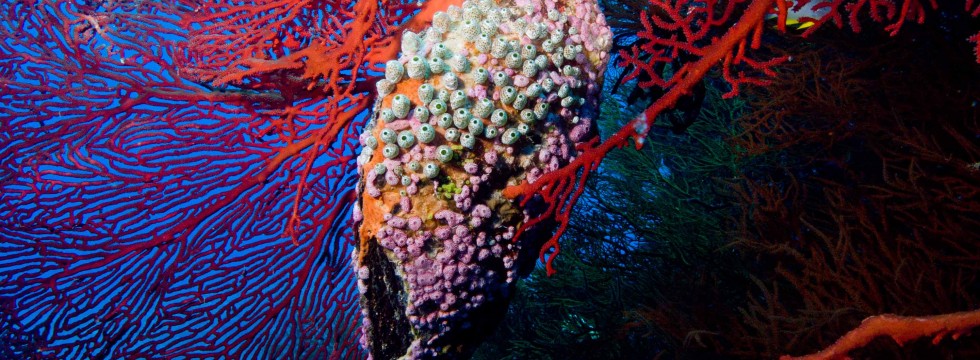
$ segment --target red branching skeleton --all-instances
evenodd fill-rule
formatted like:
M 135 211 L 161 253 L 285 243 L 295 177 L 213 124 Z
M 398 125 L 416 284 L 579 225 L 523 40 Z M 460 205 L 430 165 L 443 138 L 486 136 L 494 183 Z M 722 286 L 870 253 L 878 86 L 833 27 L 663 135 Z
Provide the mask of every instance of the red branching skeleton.
M 747 49 L 759 48 L 767 14 L 775 12 L 778 28 L 784 32 L 788 12 L 809 8 L 815 13 L 824 12 L 819 18 L 801 18 L 815 23 L 803 36 L 812 33 L 828 22 L 843 27 L 842 16 L 848 15 L 850 29 L 861 32 L 860 18 L 866 14 L 876 23 L 887 23 L 885 29 L 894 36 L 908 18 L 923 23 L 928 10 L 939 8 L 934 0 L 926 4 L 916 0 L 855 0 L 803 0 L 795 2 L 781 0 L 717 1 L 698 2 L 686 1 L 650 1 L 651 13 L 641 14 L 642 31 L 637 34 L 641 44 L 621 53 L 622 65 L 631 65 L 634 70 L 625 79 L 634 79 L 642 72 L 651 80 L 639 82 L 641 87 L 657 87 L 664 90 L 664 94 L 650 105 L 642 114 L 602 143 L 595 141 L 579 146 L 580 156 L 563 168 L 545 175 L 534 183 L 526 182 L 506 190 L 505 195 L 515 198 L 521 196 L 525 202 L 537 195 L 551 205 L 540 218 L 525 224 L 525 229 L 547 218 L 556 219 L 560 225 L 553 237 L 541 248 L 540 257 L 546 263 L 548 274 L 555 273 L 551 263 L 559 251 L 558 240 L 568 225 L 570 211 L 583 190 L 586 177 L 597 168 L 608 151 L 628 145 L 628 139 L 633 139 L 638 148 L 642 146 L 646 132 L 661 113 L 672 108 L 680 98 L 687 94 L 700 82 L 707 72 L 720 63 L 722 75 L 732 88 L 726 97 L 738 96 L 739 87 L 745 85 L 766 86 L 765 76 L 772 76 L 774 68 L 788 57 L 754 60 L 747 56 Z M 674 68 L 670 78 L 662 76 L 664 67 L 675 63 L 682 53 L 692 55 L 693 60 Z M 980 5 L 971 0 L 966 0 L 964 10 L 973 17 L 980 16 Z M 882 332 L 893 337 L 921 336 L 897 329 Z M 962 327 L 947 332 L 959 333 L 977 326 L 976 322 L 960 322 Z M 980 63 L 980 33 L 968 39 L 977 44 L 976 56 Z M 850 348 L 859 347 L 874 337 L 862 343 L 851 341 Z M 827 358 L 836 358 L 847 354 L 832 352 Z M 724 30 L 723 35 L 718 35 L 719 29 Z
M 546 264 L 549 273 L 553 273 L 552 262 L 559 250 L 557 241 L 567 226 L 570 212 L 578 196 L 582 193 L 587 175 L 598 167 L 604 157 L 609 151 L 626 145 L 631 138 L 640 148 L 647 131 L 659 114 L 670 108 L 700 82 L 707 72 L 722 61 L 726 78 L 733 86 L 732 95 L 737 94 L 738 85 L 749 83 L 764 84 L 763 80 L 750 75 L 752 71 L 766 72 L 783 60 L 779 58 L 763 61 L 753 61 L 746 56 L 746 47 L 759 48 L 766 15 L 772 11 L 774 2 L 770 0 L 736 1 L 721 4 L 711 1 L 702 8 L 691 2 L 680 1 L 675 5 L 668 1 L 651 2 L 651 7 L 666 14 L 664 18 L 643 23 L 646 30 L 637 35 L 648 42 L 620 54 L 625 63 L 635 65 L 637 70 L 626 78 L 634 78 L 643 70 L 654 80 L 641 85 L 662 87 L 668 91 L 636 119 L 601 144 L 594 140 L 577 149 L 583 153 L 565 168 L 547 174 L 533 184 L 524 183 L 505 192 L 510 197 L 523 196 L 526 201 L 539 194 L 551 205 L 538 221 L 533 220 L 523 227 L 527 228 L 546 218 L 553 218 L 559 221 L 560 225 L 554 236 L 542 247 L 541 258 Z M 697 55 L 698 60 L 682 65 L 668 81 L 662 78 L 656 67 L 671 63 L 680 51 Z M 662 28 L 675 36 L 666 40 L 657 34 Z M 718 27 L 731 26 L 720 38 L 715 38 Z M 734 8 L 746 8 L 735 22 Z M 652 54 L 652 59 L 646 62 L 639 60 L 641 54 Z M 719 13 L 722 17 L 704 21 Z M 682 41 L 676 36 L 685 36 Z
M 35 357 L 70 358 L 97 357 L 358 358 L 356 294 L 347 264 L 351 244 L 346 227 L 353 198 L 356 134 L 364 119 L 357 116 L 372 103 L 373 56 L 390 48 L 391 33 L 417 9 L 409 2 L 285 1 L 236 2 L 124 1 L 69 2 L 5 0 L 0 5 L 4 17 L 0 50 L 0 125 L 0 189 L 0 239 L 0 295 L 8 321 L 37 342 Z

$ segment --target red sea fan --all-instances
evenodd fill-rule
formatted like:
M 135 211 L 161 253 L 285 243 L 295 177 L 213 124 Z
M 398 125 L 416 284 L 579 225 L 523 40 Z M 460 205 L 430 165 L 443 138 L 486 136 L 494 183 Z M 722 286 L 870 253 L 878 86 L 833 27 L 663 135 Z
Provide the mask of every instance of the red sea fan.
M 351 244 L 347 225 L 356 175 L 354 157 L 362 110 L 374 100 L 364 89 L 374 75 L 370 55 L 387 48 L 389 28 L 413 14 L 416 5 L 399 2 L 376 3 L 267 1 L 262 3 L 151 1 L 1 1 L 0 46 L 0 249 L 0 303 L 4 303 L 4 328 L 17 329 L 36 351 L 12 356 L 43 358 L 358 358 L 356 292 L 348 266 Z

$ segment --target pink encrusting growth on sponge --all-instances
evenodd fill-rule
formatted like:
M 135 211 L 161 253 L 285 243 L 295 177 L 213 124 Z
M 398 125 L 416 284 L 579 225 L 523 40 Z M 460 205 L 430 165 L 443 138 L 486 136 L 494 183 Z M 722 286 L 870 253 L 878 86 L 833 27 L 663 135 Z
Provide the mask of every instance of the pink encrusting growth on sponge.
M 519 0 L 512 2 L 470 1 L 433 14 L 431 27 L 402 34 L 400 56 L 387 62 L 384 79 L 379 80 L 374 116 L 361 136 L 359 200 L 355 214 L 359 246 L 353 255 L 364 314 L 362 343 L 374 358 L 454 358 L 467 356 L 502 315 L 516 280 L 533 265 L 541 241 L 549 237 L 552 227 L 545 223 L 537 228 L 544 235 L 516 237 L 517 229 L 548 205 L 533 200 L 524 205 L 500 195 L 503 188 L 535 179 L 566 164 L 574 158 L 576 145 L 595 136 L 594 125 L 603 73 L 611 44 L 611 33 L 595 2 Z

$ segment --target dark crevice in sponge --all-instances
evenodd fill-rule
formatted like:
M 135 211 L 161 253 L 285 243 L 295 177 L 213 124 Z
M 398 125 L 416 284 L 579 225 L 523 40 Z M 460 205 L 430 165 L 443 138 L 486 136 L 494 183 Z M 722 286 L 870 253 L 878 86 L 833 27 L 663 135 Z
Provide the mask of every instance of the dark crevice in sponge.
M 406 354 L 410 344 L 411 335 L 405 307 L 406 292 L 401 278 L 396 275 L 396 264 L 390 261 L 384 253 L 383 249 L 379 246 L 376 239 L 371 239 L 368 250 L 363 261 L 369 268 L 371 276 L 366 280 L 367 290 L 364 296 L 365 305 L 369 311 L 372 328 L 369 334 L 372 357 L 377 360 L 387 360 L 396 359 Z

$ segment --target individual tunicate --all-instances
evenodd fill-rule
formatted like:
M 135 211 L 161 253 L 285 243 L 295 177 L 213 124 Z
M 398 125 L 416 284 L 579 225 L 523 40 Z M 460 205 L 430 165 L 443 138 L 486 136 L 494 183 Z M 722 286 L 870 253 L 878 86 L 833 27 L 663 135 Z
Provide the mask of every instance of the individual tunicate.
M 502 103 L 506 105 L 512 104 L 516 98 L 517 92 L 515 88 L 510 86 L 504 86 L 500 91 L 500 98 Z
M 478 134 L 482 133 L 485 125 L 484 124 L 482 120 L 482 119 L 473 117 L 475 118 L 471 118 L 469 124 L 467 128 L 469 132 L 474 134 Z
M 393 143 L 396 141 L 396 137 L 397 135 L 395 131 L 387 128 L 385 128 L 381 130 L 380 135 L 381 140 L 386 143 Z
M 402 94 L 398 94 L 393 97 L 391 103 L 392 107 L 392 111 L 396 118 L 400 119 L 404 118 L 408 115 L 410 108 L 410 102 L 407 96 Z
M 434 140 L 436 134 L 435 130 L 433 126 L 429 124 L 423 124 L 418 127 L 417 133 L 418 142 L 426 144 Z
M 442 128 L 450 128 L 453 124 L 453 122 L 452 115 L 448 114 L 449 113 L 444 113 L 437 118 L 437 125 Z
M 436 149 L 436 153 L 437 159 L 441 162 L 446 163 L 452 160 L 454 156 L 454 152 L 449 146 L 445 145 L 441 145 Z
M 473 107 L 472 114 L 477 117 L 484 118 L 489 117 L 493 109 L 493 104 L 492 100 L 486 98 L 482 98 L 477 100 Z
M 423 84 L 418 87 L 418 93 L 419 99 L 423 105 L 427 105 L 433 100 L 434 94 L 434 87 L 429 84 Z
M 467 127 L 469 123 L 470 118 L 472 117 L 470 111 L 464 108 L 460 108 L 454 112 L 453 121 L 454 126 L 461 129 Z
M 396 87 L 394 83 L 386 79 L 380 79 L 376 84 L 377 91 L 379 96 L 383 97 L 393 92 Z
M 429 75 L 429 71 L 428 66 L 425 60 L 420 56 L 413 56 L 409 61 L 406 67 L 406 72 L 409 77 L 413 79 L 427 79 Z
M 446 105 L 444 101 L 437 99 L 435 99 L 428 103 L 428 108 L 432 116 L 440 116 L 445 113 L 446 113 L 447 109 Z
M 398 134 L 397 141 L 398 145 L 403 149 L 408 149 L 412 147 L 415 143 L 415 137 L 410 130 L 403 130 Z
M 513 144 L 520 138 L 520 134 L 515 128 L 511 128 L 504 131 L 501 140 L 504 144 L 509 145 Z
M 395 60 L 391 60 L 386 62 L 385 69 L 385 79 L 393 83 L 399 82 L 404 74 L 404 67 L 399 61 Z
M 470 133 L 465 133 L 461 135 L 460 139 L 460 143 L 464 148 L 471 149 L 475 146 L 476 138 Z
M 422 172 L 424 177 L 429 179 L 434 178 L 439 175 L 439 166 L 434 163 L 427 163 L 423 168 Z
M 399 154 L 399 149 L 397 145 L 393 144 L 387 144 L 383 149 L 382 153 L 384 157 L 388 159 L 392 159 L 398 156 Z

